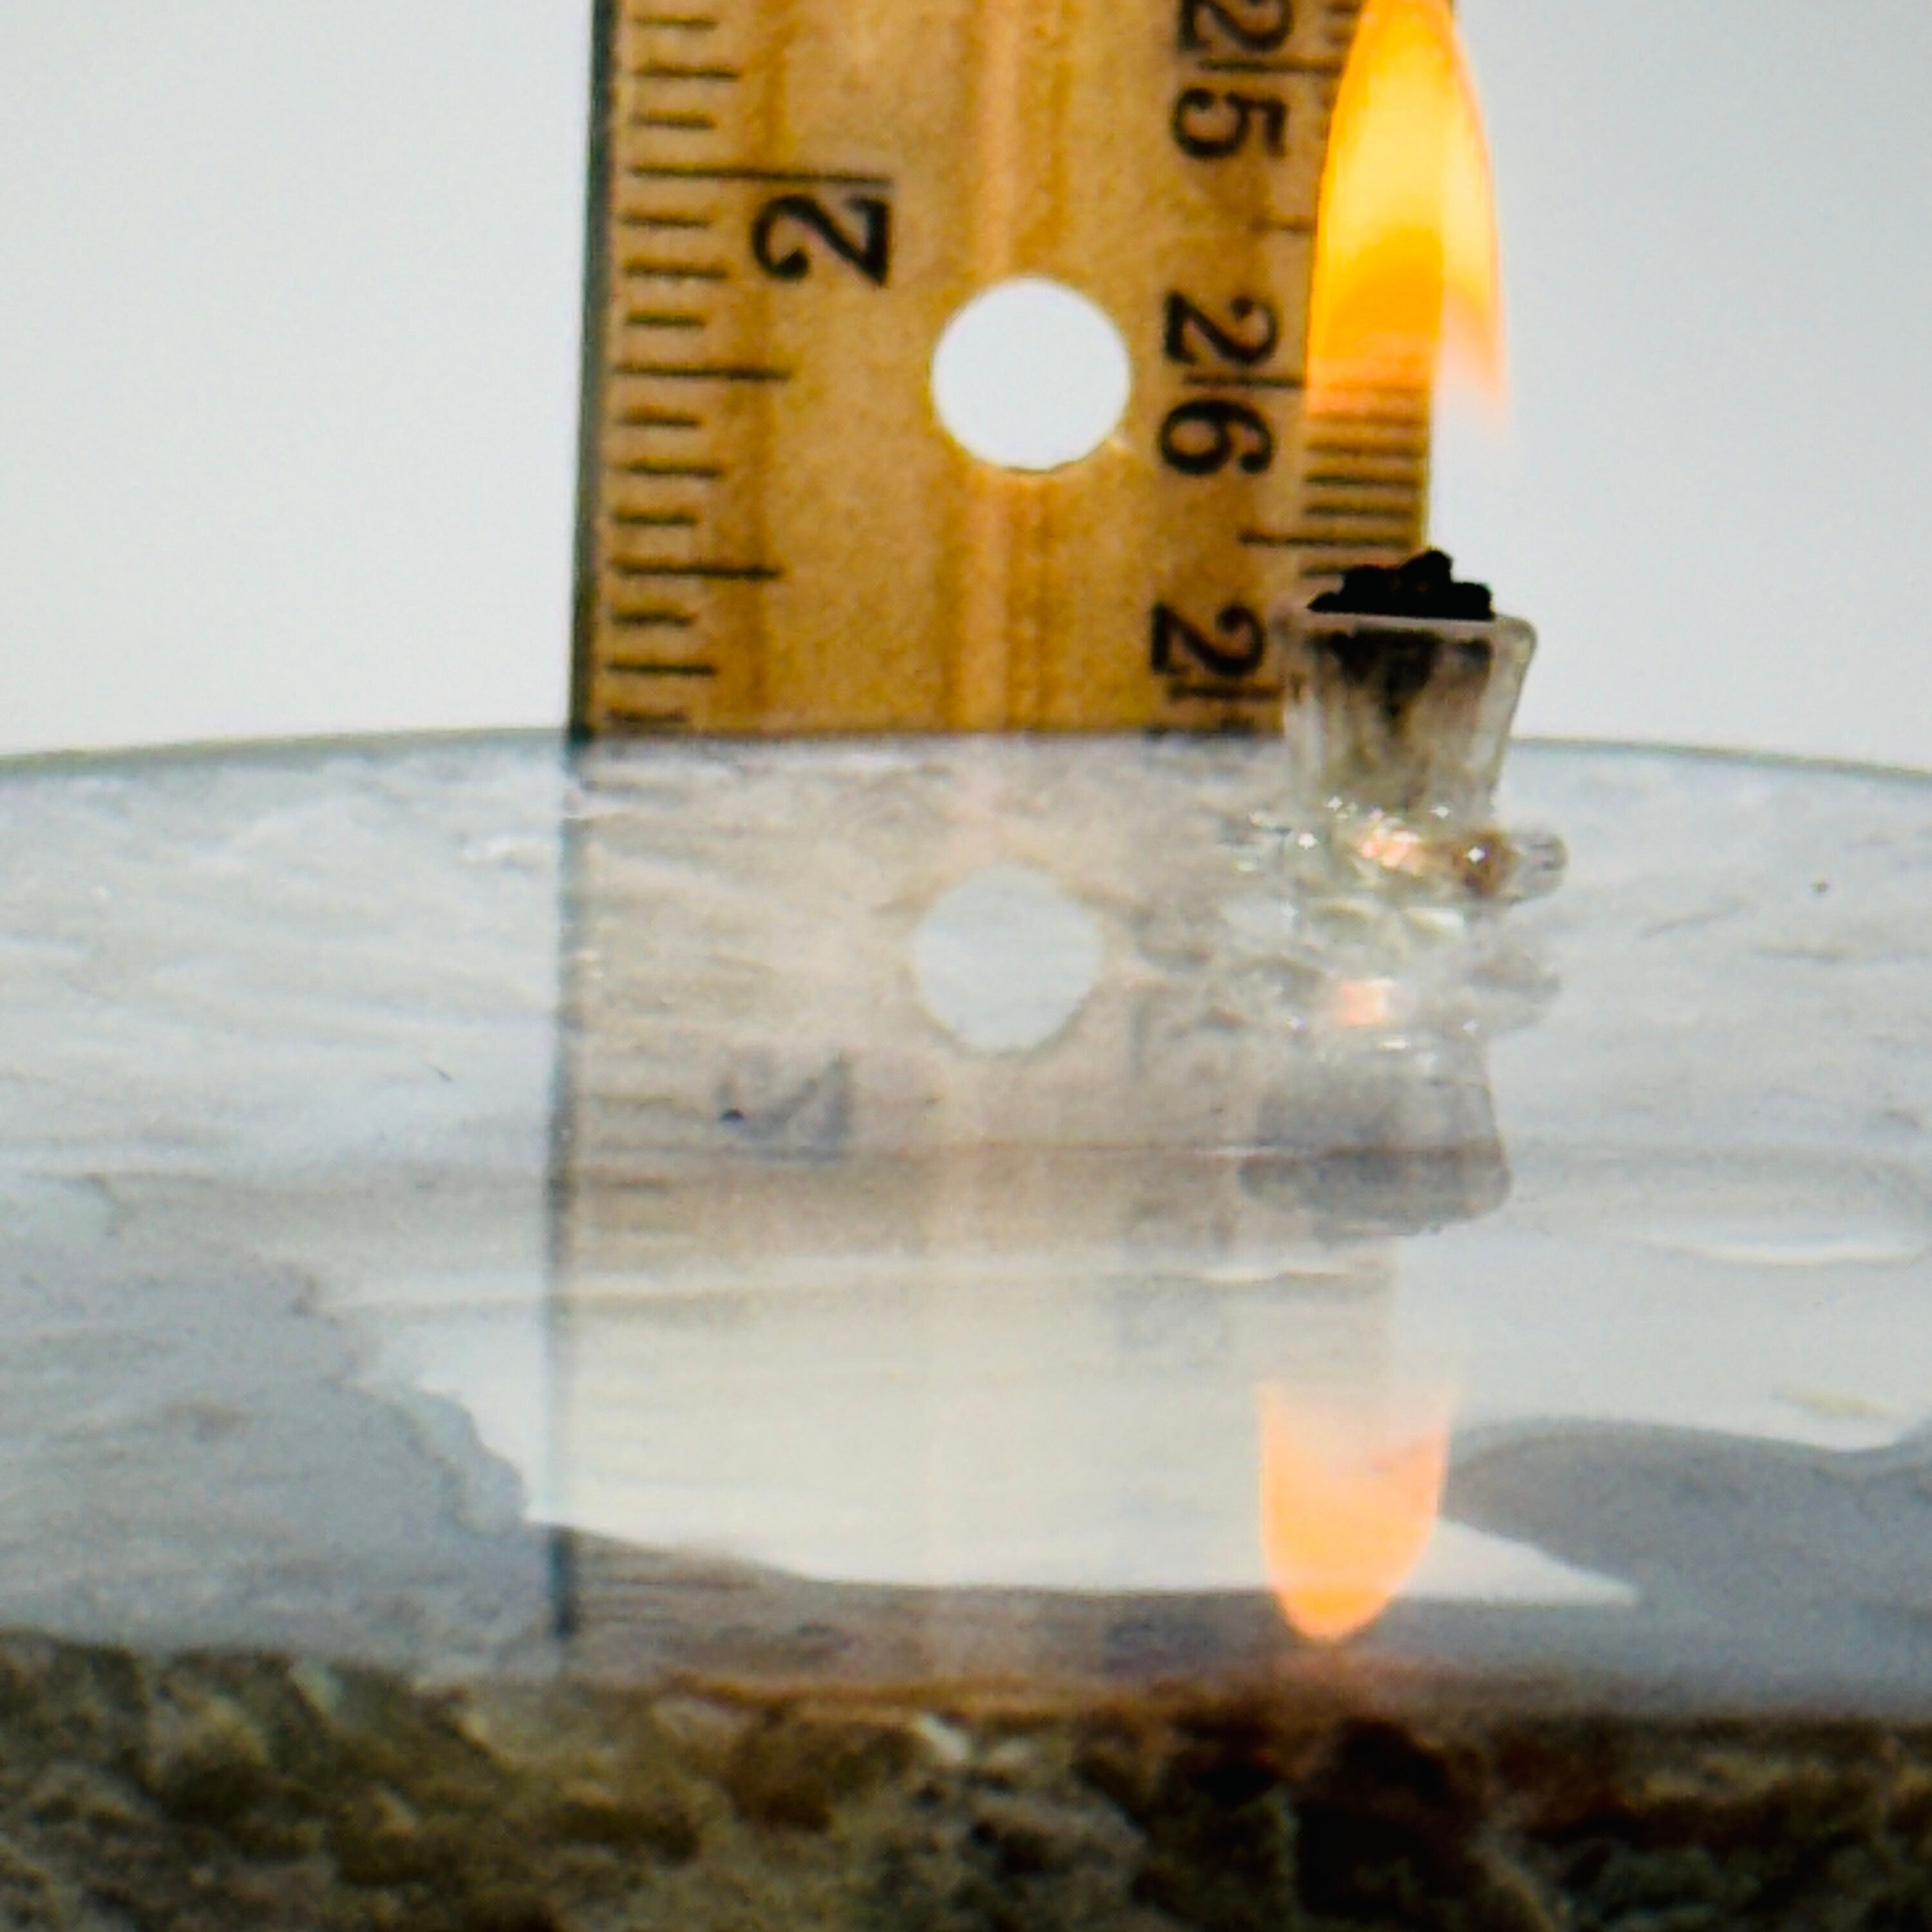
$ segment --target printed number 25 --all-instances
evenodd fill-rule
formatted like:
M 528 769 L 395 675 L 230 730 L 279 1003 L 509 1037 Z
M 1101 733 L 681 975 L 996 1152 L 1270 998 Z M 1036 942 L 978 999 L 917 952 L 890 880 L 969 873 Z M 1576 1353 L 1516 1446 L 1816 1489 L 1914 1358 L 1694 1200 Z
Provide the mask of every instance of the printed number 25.
M 880 287 L 889 280 L 892 255 L 892 209 L 889 202 L 877 196 L 856 195 L 847 197 L 846 210 L 856 219 L 856 230 L 845 225 L 814 196 L 792 193 L 777 197 L 764 206 L 752 224 L 751 241 L 754 258 L 767 274 L 782 281 L 801 281 L 810 275 L 814 260 L 802 236 L 784 231 L 802 230 L 817 237 L 838 257 Z

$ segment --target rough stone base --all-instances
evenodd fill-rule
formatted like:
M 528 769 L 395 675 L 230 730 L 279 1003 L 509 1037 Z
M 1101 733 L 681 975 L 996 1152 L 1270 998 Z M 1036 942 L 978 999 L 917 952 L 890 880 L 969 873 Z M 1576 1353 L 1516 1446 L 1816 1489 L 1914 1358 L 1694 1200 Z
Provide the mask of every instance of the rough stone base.
M 0 1648 L 0 1923 L 11 1928 L 400 1928 L 427 1932 L 1221 1932 L 1558 1927 L 1664 1932 L 1726 1927 L 1920 1928 L 1932 1924 L 1932 1734 L 1842 1724 L 1671 1724 L 1558 1717 L 1405 1721 L 1283 1692 L 1155 1694 L 1040 1704 L 880 1696 L 813 1702 L 692 1688 L 612 1690 L 560 1684 L 426 1690 L 374 1673 L 265 1659 L 149 1659 L 22 1640 Z

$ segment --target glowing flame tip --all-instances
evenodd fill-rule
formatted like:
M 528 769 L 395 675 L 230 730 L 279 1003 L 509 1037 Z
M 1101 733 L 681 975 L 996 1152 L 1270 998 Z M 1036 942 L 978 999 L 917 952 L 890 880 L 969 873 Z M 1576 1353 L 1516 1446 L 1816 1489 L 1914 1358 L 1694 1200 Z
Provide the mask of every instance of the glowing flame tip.
M 1322 1414 L 1269 1388 L 1262 1399 L 1262 1522 L 1264 1555 L 1272 1588 L 1290 1627 L 1305 1639 L 1333 1644 L 1359 1634 L 1380 1618 L 1414 1573 L 1434 1534 L 1447 1474 L 1449 1442 L 1447 1424 L 1392 1436 Z
M 1443 362 L 1462 366 L 1498 406 L 1505 393 L 1499 259 L 1491 174 L 1480 112 L 1447 0 L 1366 0 L 1336 101 L 1322 191 L 1310 310 L 1307 375 L 1310 408 L 1317 415 L 1351 407 L 1365 394 L 1427 398 Z

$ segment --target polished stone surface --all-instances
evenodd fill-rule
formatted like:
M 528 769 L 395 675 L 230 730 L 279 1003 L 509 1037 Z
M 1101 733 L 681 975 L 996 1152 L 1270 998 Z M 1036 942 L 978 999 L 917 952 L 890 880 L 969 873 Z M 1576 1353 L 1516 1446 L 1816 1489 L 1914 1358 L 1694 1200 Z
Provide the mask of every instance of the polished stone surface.
M 0 1298 L 0 1627 L 122 1647 L 268 1650 L 452 1678 L 567 1667 L 596 1678 L 1011 1677 L 1042 1682 L 1364 1672 L 1474 1694 L 1917 1714 L 1932 1706 L 1932 1216 L 1931 787 L 1900 777 L 1616 750 L 1520 748 L 1507 815 L 1568 839 L 1570 882 L 1496 928 L 1360 930 L 1280 884 L 1279 747 L 1132 742 L 646 748 L 571 766 L 550 741 L 508 739 L 44 763 L 0 778 L 0 1201 L 10 1229 Z M 1258 1526 L 1258 1401 L 1274 1390 L 1365 1467 L 1446 1432 L 1444 1520 L 1385 1613 L 1339 1653 L 1300 1643 L 1276 1609 Z

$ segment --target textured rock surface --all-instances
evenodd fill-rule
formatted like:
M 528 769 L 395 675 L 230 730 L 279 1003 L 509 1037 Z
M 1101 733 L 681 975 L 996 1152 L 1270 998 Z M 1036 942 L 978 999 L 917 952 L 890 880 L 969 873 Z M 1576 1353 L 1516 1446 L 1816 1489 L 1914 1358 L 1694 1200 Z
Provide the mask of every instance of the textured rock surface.
M 0 1923 L 44 1928 L 394 1928 L 394 1932 L 1333 1932 L 1369 1925 L 1422 1932 L 1660 1932 L 1662 1928 L 1919 1928 L 1932 1912 L 1932 1736 L 1826 1724 L 1745 1726 L 1441 1714 L 1408 1720 L 1263 1692 L 1053 1706 L 1015 1696 L 998 1705 L 746 1700 L 691 1688 L 626 1694 L 556 1684 L 424 1693 L 370 1672 L 244 1658 L 140 1661 L 124 1654 L 18 1640 L 0 1648 Z

